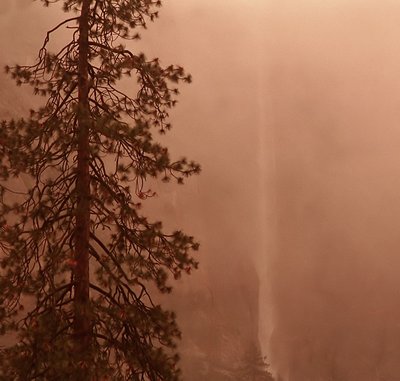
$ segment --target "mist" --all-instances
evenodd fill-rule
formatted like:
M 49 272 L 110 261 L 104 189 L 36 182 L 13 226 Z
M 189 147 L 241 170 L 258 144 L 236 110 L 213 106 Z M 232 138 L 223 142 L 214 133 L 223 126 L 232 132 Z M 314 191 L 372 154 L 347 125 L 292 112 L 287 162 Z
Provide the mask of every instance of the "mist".
M 308 1 L 299 5 L 292 1 L 271 5 L 270 19 L 275 40 L 269 64 L 270 125 L 273 130 L 276 162 L 276 250 L 271 257 L 272 304 L 274 308 L 271 360 L 287 380 L 394 380 L 399 378 L 398 354 L 399 314 L 398 242 L 399 200 L 399 151 L 400 137 L 398 102 L 400 91 L 397 75 L 400 59 L 397 37 L 400 31 L 396 16 L 400 10 L 395 2 L 348 2 L 332 1 L 323 3 Z
M 194 380 L 230 380 L 232 370 L 252 342 L 261 347 L 274 374 L 286 381 L 347 381 L 399 380 L 400 326 L 398 231 L 400 216 L 400 137 L 399 118 L 400 81 L 396 80 L 400 66 L 399 21 L 400 5 L 394 1 L 285 0 L 251 1 L 193 1 L 171 0 L 165 2 L 158 20 L 144 32 L 140 47 L 147 55 L 160 57 L 162 62 L 181 64 L 194 76 L 194 84 L 182 87 L 178 106 L 171 115 L 174 128 L 164 139 L 175 156 L 185 155 L 202 163 L 202 175 L 188 180 L 185 186 L 150 184 L 158 195 L 144 207 L 156 218 L 162 218 L 169 229 L 182 228 L 201 241 L 200 269 L 176 283 L 171 298 L 165 302 L 177 312 L 183 338 L 180 347 L 184 378 Z M 46 30 L 62 15 L 52 7 L 46 9 L 28 0 L 3 0 L 0 16 L 1 65 L 33 62 Z M 0 114 L 2 118 L 24 114 L 35 102 L 29 89 L 17 87 L 2 74 L 3 85 L 0 91 Z

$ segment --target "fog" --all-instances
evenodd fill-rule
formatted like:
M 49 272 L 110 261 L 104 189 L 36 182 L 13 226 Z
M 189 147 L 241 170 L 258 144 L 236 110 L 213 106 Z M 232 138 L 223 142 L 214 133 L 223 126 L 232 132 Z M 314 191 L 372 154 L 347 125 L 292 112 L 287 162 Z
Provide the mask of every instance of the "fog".
M 300 6 L 291 1 L 270 6 L 275 42 L 269 68 L 270 125 L 275 134 L 276 170 L 276 251 L 271 262 L 271 278 L 274 312 L 271 346 L 271 361 L 289 380 L 394 380 L 399 378 L 398 354 L 399 316 L 398 240 L 399 212 L 399 151 L 400 139 L 398 102 L 400 89 L 397 79 L 400 58 L 397 40 L 400 31 L 396 16 L 400 10 L 395 2 L 328 1 L 323 3 L 307 1 Z
M 166 221 L 166 227 L 182 227 L 201 241 L 200 269 L 176 284 L 172 299 L 165 302 L 176 310 L 183 333 L 182 352 L 184 376 L 192 380 L 226 380 L 248 344 L 255 341 L 260 345 L 274 373 L 286 381 L 347 381 L 400 380 L 400 330 L 399 226 L 400 214 L 400 83 L 397 79 L 400 69 L 399 21 L 400 3 L 388 0 L 303 0 L 238 0 L 198 1 L 168 0 L 161 11 L 161 18 L 144 33 L 140 46 L 148 55 L 161 57 L 162 62 L 182 64 L 195 77 L 192 86 L 182 86 L 180 100 L 171 117 L 174 128 L 165 139 L 175 156 L 185 155 L 202 163 L 203 173 L 182 187 L 152 184 L 159 196 L 148 201 L 148 212 Z M 1 63 L 30 62 L 41 42 L 43 32 L 61 16 L 54 9 L 43 9 L 27 0 L 3 0 L 0 16 Z M 33 102 L 28 89 L 15 89 L 11 81 L 2 77 L 3 86 L 0 90 L 0 113 L 2 117 L 23 113 Z

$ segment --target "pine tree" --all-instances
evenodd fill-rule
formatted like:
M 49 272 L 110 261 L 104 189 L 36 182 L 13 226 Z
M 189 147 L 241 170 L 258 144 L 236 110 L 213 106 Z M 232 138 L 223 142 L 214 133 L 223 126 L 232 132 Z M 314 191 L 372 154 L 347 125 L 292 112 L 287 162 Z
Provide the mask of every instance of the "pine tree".
M 236 373 L 239 377 L 237 378 L 241 380 L 252 381 L 274 381 L 272 374 L 268 371 L 269 365 L 266 361 L 266 357 L 263 357 L 259 349 L 256 345 L 253 344 L 252 343 L 244 354 L 243 358 Z
M 138 30 L 157 17 L 158 0 L 41 0 L 43 4 L 58 3 L 71 15 L 47 33 L 36 63 L 31 66 L 14 66 L 6 69 L 18 83 L 32 85 L 35 93 L 45 97 L 44 107 L 30 113 L 29 118 L 2 122 L 0 133 L 0 249 L 0 333 L 13 335 L 15 344 L 0 349 L 0 381 L 51 380 L 91 381 L 110 380 L 179 380 L 178 357 L 174 348 L 180 333 L 173 313 L 162 309 L 155 299 L 154 292 L 170 293 L 169 275 L 179 278 L 181 272 L 198 266 L 190 253 L 199 248 L 194 239 L 179 231 L 165 233 L 160 222 L 151 222 L 140 212 L 141 202 L 154 194 L 148 188 L 148 179 L 155 178 L 182 183 L 184 178 L 200 171 L 199 165 L 184 159 L 172 161 L 168 149 L 155 142 L 154 131 L 164 133 L 169 129 L 168 112 L 176 103 L 177 83 L 191 79 L 180 66 L 162 67 L 158 59 L 147 59 L 143 53 L 135 53 L 122 44 L 124 39 L 139 39 Z M 65 28 L 71 29 L 71 40 L 58 51 L 51 53 L 50 42 L 54 33 Z M 132 85 L 136 94 L 132 97 L 118 89 L 119 79 L 132 76 L 137 79 Z M 32 185 L 26 192 L 14 193 L 13 177 L 28 176 Z

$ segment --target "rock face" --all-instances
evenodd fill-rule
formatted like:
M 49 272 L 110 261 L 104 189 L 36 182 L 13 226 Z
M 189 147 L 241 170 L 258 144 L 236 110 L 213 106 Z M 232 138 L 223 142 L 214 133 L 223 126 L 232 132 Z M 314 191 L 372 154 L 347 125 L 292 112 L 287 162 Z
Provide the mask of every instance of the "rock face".
M 235 380 L 237 376 L 238 367 L 247 349 L 252 345 L 259 346 L 258 339 L 258 279 L 254 267 L 248 263 L 241 263 L 240 266 L 227 271 L 217 279 L 208 278 L 195 285 L 195 290 L 178 289 L 173 297 L 176 301 L 174 305 L 183 334 L 183 338 L 180 349 L 184 379 L 198 381 L 207 379 L 213 381 Z
M 194 84 L 182 90 L 183 96 L 174 116 L 173 151 L 183 153 L 201 162 L 203 170 L 199 177 L 190 179 L 183 188 L 163 187 L 158 191 L 160 197 L 150 206 L 153 211 L 163 211 L 169 226 L 181 228 L 195 236 L 201 243 L 199 256 L 200 269 L 176 285 L 171 296 L 170 307 L 177 311 L 178 321 L 183 333 L 183 339 L 180 347 L 184 380 L 199 380 L 221 381 L 237 379 L 237 370 L 240 360 L 251 344 L 259 345 L 259 305 L 260 279 L 255 263 L 256 255 L 265 255 L 260 244 L 264 226 L 260 223 L 262 178 L 259 155 L 262 145 L 259 129 L 265 128 L 260 118 L 263 106 L 258 82 L 261 68 L 258 9 L 245 1 L 231 2 L 197 1 L 167 3 L 159 23 L 144 38 L 162 56 L 182 63 L 194 77 Z M 166 45 L 160 45 L 159 35 L 165 36 Z
M 238 380 L 238 367 L 247 349 L 253 345 L 259 348 L 259 295 L 260 285 L 259 276 L 253 260 L 253 253 L 256 248 L 253 242 L 246 239 L 252 218 L 250 212 L 247 218 L 249 225 L 236 223 L 230 216 L 233 201 L 220 195 L 226 194 L 224 178 L 215 177 L 213 183 L 213 191 L 209 193 L 207 184 L 200 184 L 200 178 L 193 183 L 189 182 L 182 188 L 160 190 L 158 199 L 153 200 L 149 212 L 155 215 L 161 212 L 168 226 L 185 228 L 184 230 L 194 234 L 201 244 L 200 252 L 196 255 L 200 263 L 199 269 L 173 284 L 174 288 L 172 294 L 167 296 L 164 304 L 177 313 L 178 323 L 182 332 L 182 339 L 178 348 L 180 354 L 184 380 L 202 381 L 206 379 L 213 381 Z

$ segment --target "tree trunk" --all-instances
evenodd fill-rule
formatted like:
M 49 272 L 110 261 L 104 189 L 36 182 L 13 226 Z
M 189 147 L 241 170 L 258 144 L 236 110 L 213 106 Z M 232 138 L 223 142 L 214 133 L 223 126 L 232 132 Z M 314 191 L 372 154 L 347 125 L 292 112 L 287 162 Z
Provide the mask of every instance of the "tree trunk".
M 77 114 L 77 170 L 76 191 L 77 203 L 75 219 L 75 257 L 74 280 L 74 320 L 73 324 L 74 340 L 74 355 L 82 370 L 79 379 L 83 381 L 90 380 L 89 368 L 91 359 L 91 347 L 92 327 L 90 313 L 89 284 L 89 240 L 90 218 L 90 180 L 89 169 L 90 151 L 89 147 L 90 117 L 89 103 L 88 99 L 89 91 L 88 68 L 89 47 L 88 42 L 90 0 L 83 0 L 79 24 L 78 96 L 79 102 Z

